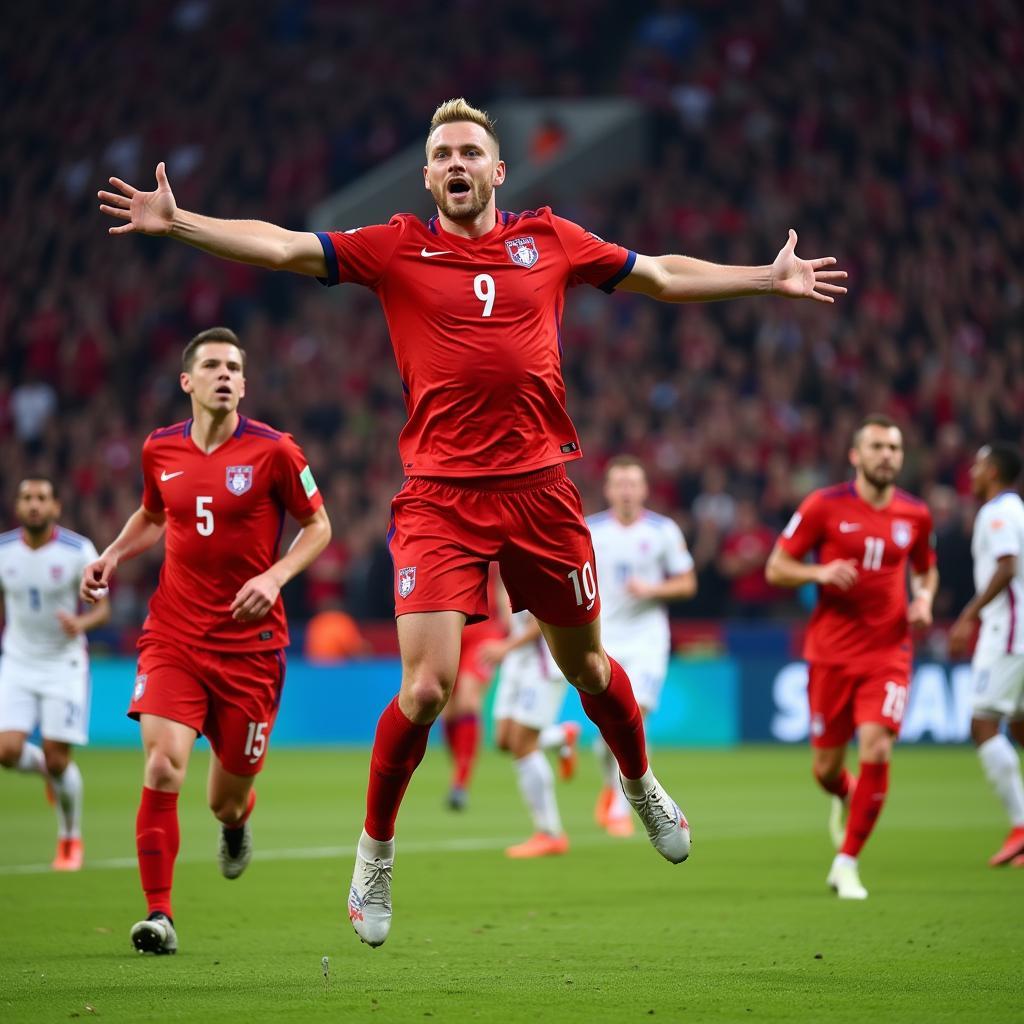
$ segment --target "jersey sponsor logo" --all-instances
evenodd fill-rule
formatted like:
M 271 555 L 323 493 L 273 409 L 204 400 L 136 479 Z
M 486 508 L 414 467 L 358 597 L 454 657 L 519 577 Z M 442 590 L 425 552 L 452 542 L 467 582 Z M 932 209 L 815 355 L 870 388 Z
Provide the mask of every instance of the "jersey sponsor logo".
M 901 548 L 905 548 L 909 546 L 912 540 L 912 526 L 910 522 L 898 519 L 893 521 L 891 529 L 892 538 L 895 544 Z
M 539 253 L 533 236 L 524 236 L 518 238 L 506 240 L 505 244 L 510 258 L 512 262 L 525 268 L 531 268 L 539 258 Z
M 226 486 L 229 491 L 236 496 L 241 495 L 250 490 L 253 480 L 253 465 L 246 466 L 228 466 L 226 472 Z
M 422 247 L 420 254 L 422 258 L 431 258 L 437 256 L 450 254 L 454 254 L 453 251 L 431 251 L 424 247 Z
M 148 677 L 148 674 L 139 674 L 136 678 L 133 694 L 133 700 L 138 701 L 143 695 L 145 691 Z
M 161 476 L 160 478 L 161 482 L 165 482 L 183 474 L 185 471 L 178 471 L 171 473 L 167 473 L 165 470 L 161 472 Z
M 861 530 L 861 524 L 845 521 L 841 521 L 839 524 L 839 529 L 840 533 L 849 533 Z
M 406 598 L 411 594 L 415 587 L 416 583 L 416 566 L 400 568 L 398 574 L 398 591 L 401 598 Z

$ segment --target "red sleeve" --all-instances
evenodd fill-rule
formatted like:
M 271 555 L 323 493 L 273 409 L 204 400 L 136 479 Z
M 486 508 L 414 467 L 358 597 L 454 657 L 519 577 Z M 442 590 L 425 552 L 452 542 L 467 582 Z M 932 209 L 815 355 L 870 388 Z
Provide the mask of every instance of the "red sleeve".
M 823 513 L 823 504 L 816 493 L 811 493 L 801 504 L 780 536 L 778 543 L 782 550 L 796 559 L 803 559 L 807 553 L 819 547 L 823 539 L 824 518 Z
M 153 452 L 150 439 L 148 437 L 143 446 L 141 459 L 142 463 L 143 483 L 142 505 L 147 511 L 158 514 L 164 512 L 164 505 L 157 481 L 157 477 L 154 468 Z
M 587 283 L 611 293 L 620 282 L 630 274 L 636 259 L 636 253 L 616 244 L 606 242 L 597 236 L 571 221 L 552 215 L 551 222 L 561 245 L 569 261 L 572 275 L 571 283 Z
M 292 517 L 300 522 L 307 520 L 323 505 L 323 500 L 303 451 L 289 434 L 284 434 L 275 446 L 275 489 L 276 493 Z
M 393 254 L 404 229 L 401 220 L 394 218 L 386 225 L 376 225 L 344 231 L 316 232 L 323 248 L 327 269 L 327 277 L 318 279 L 324 284 L 329 286 L 347 282 L 359 284 L 372 288 L 377 286 Z
M 932 517 L 929 509 L 925 509 L 921 517 L 920 529 L 914 545 L 910 553 L 910 561 L 914 572 L 920 575 L 925 573 L 936 563 L 935 542 Z

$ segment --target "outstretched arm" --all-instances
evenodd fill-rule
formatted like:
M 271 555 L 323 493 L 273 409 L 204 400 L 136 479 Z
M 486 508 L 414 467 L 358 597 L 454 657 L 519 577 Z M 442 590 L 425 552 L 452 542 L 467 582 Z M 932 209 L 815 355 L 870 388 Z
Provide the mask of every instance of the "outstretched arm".
M 151 192 L 144 192 L 116 177 L 108 179 L 117 192 L 99 191 L 100 211 L 123 223 L 108 229 L 114 235 L 134 233 L 172 237 L 219 257 L 276 270 L 286 270 L 311 276 L 326 277 L 327 271 L 322 245 L 314 233 L 292 231 L 266 222 L 251 220 L 227 220 L 203 216 L 178 208 L 166 174 L 165 164 L 161 161 L 156 168 L 157 189 Z
M 793 298 L 808 298 L 832 304 L 835 295 L 844 295 L 848 289 L 836 283 L 848 277 L 845 271 L 827 269 L 837 264 L 834 256 L 805 260 L 796 256 L 797 233 L 790 228 L 787 241 L 772 264 L 756 267 L 724 266 L 680 255 L 646 256 L 638 254 L 632 272 L 620 283 L 619 288 L 647 295 L 665 302 L 688 302 L 711 301 L 754 295 L 769 294 Z

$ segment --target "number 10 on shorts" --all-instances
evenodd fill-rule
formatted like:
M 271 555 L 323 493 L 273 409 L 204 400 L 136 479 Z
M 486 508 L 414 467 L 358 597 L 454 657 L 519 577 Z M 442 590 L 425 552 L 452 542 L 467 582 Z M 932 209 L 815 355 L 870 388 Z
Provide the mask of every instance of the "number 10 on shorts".
M 261 722 L 249 721 L 248 726 L 244 754 L 248 757 L 251 764 L 257 763 L 263 755 L 266 747 L 268 722 Z
M 594 605 L 597 593 L 596 581 L 591 563 L 587 560 L 579 571 L 575 569 L 567 574 L 567 578 L 572 582 L 577 606 L 582 606 L 587 601 L 586 608 L 588 612 Z

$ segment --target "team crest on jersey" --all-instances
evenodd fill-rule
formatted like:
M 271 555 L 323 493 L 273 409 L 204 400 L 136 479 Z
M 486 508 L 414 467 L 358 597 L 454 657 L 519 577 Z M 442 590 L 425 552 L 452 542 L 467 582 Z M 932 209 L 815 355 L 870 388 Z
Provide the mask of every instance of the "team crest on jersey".
M 909 546 L 912 540 L 912 526 L 910 522 L 898 519 L 893 521 L 891 529 L 893 542 L 900 548 L 905 548 Z
M 64 575 L 64 570 L 62 565 L 51 565 L 50 570 L 51 578 L 56 582 L 61 581 Z
M 539 253 L 533 236 L 524 236 L 504 241 L 512 263 L 528 268 L 532 267 L 538 261 Z
M 147 674 L 141 674 L 136 677 L 133 698 L 137 702 L 144 694 L 148 677 Z
M 398 579 L 398 591 L 401 598 L 406 598 L 411 594 L 415 587 L 416 583 L 416 566 L 399 568 Z
M 253 465 L 246 466 L 228 466 L 226 472 L 226 487 L 233 495 L 241 495 L 250 490 L 253 480 Z

